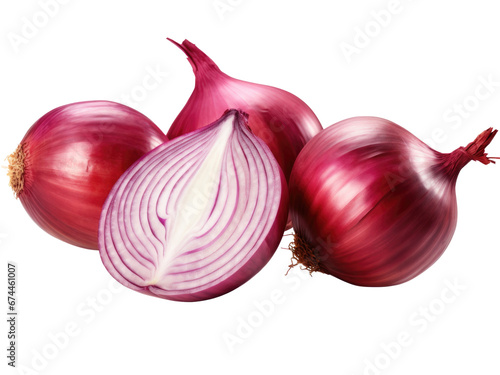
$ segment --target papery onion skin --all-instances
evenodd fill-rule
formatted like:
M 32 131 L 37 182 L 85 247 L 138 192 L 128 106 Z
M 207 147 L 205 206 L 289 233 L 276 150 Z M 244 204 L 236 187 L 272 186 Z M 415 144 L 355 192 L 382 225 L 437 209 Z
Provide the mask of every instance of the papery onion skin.
M 288 193 L 285 178 L 278 164 L 267 146 L 247 128 L 246 114 L 236 110 L 228 110 L 220 119 L 204 128 L 169 141 L 145 155 L 126 171 L 113 188 L 107 199 L 102 211 L 99 234 L 100 253 L 104 266 L 117 281 L 129 288 L 145 294 L 171 300 L 191 302 L 218 297 L 238 287 L 250 279 L 270 260 L 281 240 L 288 213 Z
M 109 101 L 87 101 L 68 104 L 54 109 L 42 116 L 26 133 L 16 151 L 9 158 L 9 174 L 11 178 L 11 185 L 29 216 L 44 230 L 56 238 L 79 247 L 98 250 L 98 227 L 101 210 L 107 196 L 114 184 L 127 168 L 144 154 L 167 140 L 163 132 L 148 118 L 136 110 L 121 104 Z
M 273 87 L 244 81 L 233 78 L 222 72 L 212 60 L 192 43 L 187 40 L 180 44 L 168 39 L 175 44 L 186 54 L 195 74 L 195 88 L 188 101 L 171 126 L 167 134 L 170 139 L 200 128 L 216 120 L 226 108 L 238 108 L 249 114 L 249 125 L 253 133 L 262 139 L 266 143 L 273 153 L 288 180 L 294 162 L 302 147 L 316 134 L 323 129 L 315 114 L 301 99 L 286 91 Z
M 422 273 L 440 257 L 451 241 L 457 223 L 457 209 L 455 185 L 460 170 L 471 160 L 478 160 L 485 164 L 493 162 L 483 151 L 498 131 L 489 129 L 481 134 L 475 141 L 446 155 L 433 150 L 405 129 L 387 120 L 374 117 L 356 117 L 342 121 L 327 128 L 311 140 L 301 152 L 293 169 L 289 185 L 291 214 L 296 237 L 290 247 L 293 252 L 292 266 L 301 263 L 310 271 L 317 271 L 332 275 L 351 284 L 362 286 L 389 286 L 404 283 Z

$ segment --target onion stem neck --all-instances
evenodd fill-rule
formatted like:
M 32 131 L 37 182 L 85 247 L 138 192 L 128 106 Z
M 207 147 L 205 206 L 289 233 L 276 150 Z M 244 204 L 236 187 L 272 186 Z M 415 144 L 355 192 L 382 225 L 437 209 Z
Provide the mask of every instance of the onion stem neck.
M 9 185 L 13 190 L 17 199 L 24 188 L 24 179 L 25 163 L 24 165 L 25 158 L 24 145 L 20 144 L 14 152 L 6 158 L 9 164 L 7 174 L 10 178 Z
M 484 164 L 495 163 L 494 158 L 488 157 L 486 152 L 484 152 L 486 147 L 491 143 L 497 132 L 497 130 L 493 130 L 491 127 L 480 134 L 475 140 L 465 147 L 465 151 L 469 154 L 472 160 L 479 161 Z
M 498 159 L 495 157 L 488 157 L 485 151 L 486 148 L 491 142 L 498 131 L 490 128 L 481 133 L 475 140 L 464 147 L 460 147 L 451 153 L 444 155 L 444 159 L 443 166 L 445 171 L 452 176 L 456 177 L 462 168 L 472 160 L 479 161 L 484 164 L 495 163 L 494 159 Z
M 207 73 L 212 72 L 224 75 L 220 70 L 213 60 L 211 59 L 202 51 L 194 44 L 185 39 L 181 45 L 168 37 L 167 39 L 183 51 L 186 55 L 192 67 L 196 77 L 204 77 Z M 202 73 L 201 75 L 198 73 Z

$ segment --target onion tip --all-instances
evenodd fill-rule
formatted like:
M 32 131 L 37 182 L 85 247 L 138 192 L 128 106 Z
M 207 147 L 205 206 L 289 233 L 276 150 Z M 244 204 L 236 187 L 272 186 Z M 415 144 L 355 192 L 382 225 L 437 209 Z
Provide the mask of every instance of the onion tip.
M 180 49 L 187 54 L 188 54 L 188 53 L 182 44 L 179 43 L 170 38 L 167 37 L 166 39 L 172 43 Z
M 213 70 L 217 72 L 223 74 L 213 60 L 208 57 L 204 52 L 200 50 L 197 46 L 186 39 L 181 44 L 169 38 L 166 38 L 184 52 L 187 56 L 188 60 L 191 65 L 196 76 L 198 72 L 204 70 L 208 71 Z
M 499 159 L 495 157 L 493 158 L 486 155 L 488 154 L 484 152 L 486 147 L 489 145 L 499 130 L 493 130 L 493 128 L 489 128 L 481 133 L 475 140 L 465 147 L 466 151 L 474 161 L 479 161 L 484 164 L 495 163 L 494 159 Z
M 17 198 L 18 198 L 24 187 L 24 166 L 25 154 L 23 144 L 20 144 L 15 151 L 5 159 L 9 162 L 7 175 L 10 179 L 9 184 Z

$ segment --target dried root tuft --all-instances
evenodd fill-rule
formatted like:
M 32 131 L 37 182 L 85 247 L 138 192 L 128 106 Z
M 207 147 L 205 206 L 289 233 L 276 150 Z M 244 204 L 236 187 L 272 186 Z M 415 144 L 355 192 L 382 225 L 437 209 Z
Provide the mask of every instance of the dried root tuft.
M 25 158 L 25 154 L 23 144 L 20 144 L 14 152 L 5 159 L 9 162 L 7 175 L 10 177 L 9 185 L 13 190 L 17 199 L 24 188 L 24 179 L 25 163 L 24 165 Z

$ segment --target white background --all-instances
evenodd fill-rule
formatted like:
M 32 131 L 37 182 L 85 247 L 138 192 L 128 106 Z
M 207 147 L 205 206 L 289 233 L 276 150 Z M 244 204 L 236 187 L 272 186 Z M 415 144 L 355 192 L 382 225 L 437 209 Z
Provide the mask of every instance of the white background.
M 193 374 L 197 373 L 238 374 L 440 374 L 499 373 L 497 355 L 500 349 L 499 250 L 500 166 L 471 163 L 461 172 L 457 187 L 459 222 L 453 241 L 439 261 L 419 277 L 401 286 L 377 289 L 356 287 L 328 276 L 295 270 L 285 277 L 291 252 L 281 248 L 263 271 L 242 287 L 223 297 L 199 303 L 179 303 L 150 297 L 122 288 L 115 290 L 97 252 L 76 248 L 52 238 L 33 223 L 9 189 L 6 176 L 0 178 L 0 311 L 7 311 L 7 261 L 18 263 L 18 366 L 24 366 L 23 372 L 6 366 L 7 324 L 0 331 L 1 374 Z M 466 144 L 487 127 L 500 127 L 500 30 L 498 1 L 402 0 L 390 18 L 377 22 L 375 14 L 390 8 L 389 1 L 306 1 L 222 0 L 228 9 L 217 12 L 214 1 L 121 1 L 71 0 L 44 16 L 40 1 L 3 1 L 0 7 L 0 101 L 2 117 L 1 158 L 12 152 L 33 122 L 53 108 L 70 102 L 97 99 L 120 101 L 131 95 L 134 105 L 166 131 L 194 88 L 194 75 L 182 52 L 164 38 L 189 39 L 212 57 L 223 71 L 237 78 L 276 86 L 294 93 L 308 103 L 325 127 L 344 118 L 359 115 L 382 116 L 403 126 L 444 153 Z M 140 85 L 151 70 L 161 71 L 154 89 L 141 90 Z M 464 103 L 468 111 L 452 123 L 443 116 Z M 473 99 L 482 79 L 497 82 L 496 87 L 480 89 L 482 99 Z M 348 59 L 341 49 L 342 42 L 356 47 L 355 38 L 359 49 Z M 500 156 L 500 135 L 489 148 L 490 155 Z M 26 34 L 26 22 L 38 23 L 36 35 Z M 367 28 L 371 35 L 363 48 L 359 30 Z M 61 339 L 68 324 L 75 330 L 69 339 Z M 15 34 L 26 39 L 19 46 L 12 42 Z M 461 286 L 454 294 L 449 288 L 451 282 Z M 406 334 L 405 346 L 393 343 Z M 241 340 L 228 346 L 227 337 Z M 54 337 L 59 337 L 59 347 L 53 346 Z M 286 247 L 290 238 L 286 236 L 281 247 Z M 266 306 L 266 317 L 257 306 Z

